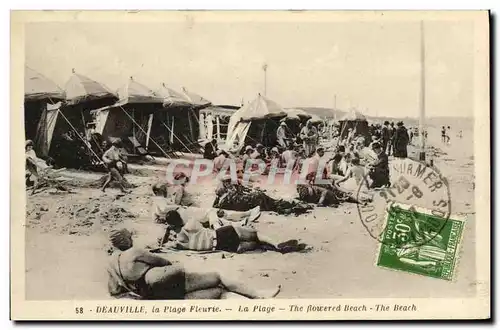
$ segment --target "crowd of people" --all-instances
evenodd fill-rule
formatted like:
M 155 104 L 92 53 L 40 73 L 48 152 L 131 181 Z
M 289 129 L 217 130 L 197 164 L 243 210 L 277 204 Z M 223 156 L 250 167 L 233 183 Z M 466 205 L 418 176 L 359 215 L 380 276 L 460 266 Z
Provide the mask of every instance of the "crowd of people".
M 335 145 L 327 148 L 320 144 L 320 134 L 317 127 L 309 119 L 296 136 L 290 136 L 286 123 L 282 122 L 276 132 L 277 142 L 276 146 L 247 145 L 238 153 L 233 153 L 218 147 L 215 139 L 205 145 L 203 158 L 213 161 L 213 170 L 218 176 L 218 184 L 215 189 L 212 207 L 201 216 L 196 216 L 196 207 L 184 199 L 190 180 L 189 174 L 182 172 L 175 174 L 173 182 L 158 182 L 152 186 L 153 200 L 152 220 L 158 227 L 156 245 L 146 248 L 133 246 L 132 235 L 127 229 L 116 229 L 110 233 L 111 255 L 107 270 L 109 277 L 108 289 L 111 296 L 120 297 L 126 294 L 142 299 L 179 299 L 226 298 L 229 294 L 252 298 L 262 298 L 276 296 L 280 288 L 267 292 L 263 292 L 217 273 L 190 273 L 155 253 L 167 249 L 202 251 L 223 251 L 238 253 L 259 249 L 287 253 L 304 250 L 306 245 L 295 238 L 283 241 L 271 237 L 266 233 L 255 229 L 252 224 L 266 211 L 286 215 L 306 213 L 315 207 L 337 207 L 342 203 L 365 203 L 371 200 L 370 190 L 390 186 L 388 155 L 407 158 L 407 146 L 410 140 L 408 132 L 402 122 L 397 123 L 396 128 L 388 122 L 379 127 L 372 126 L 370 145 L 365 145 L 365 138 L 351 128 L 343 139 L 338 138 Z M 288 200 L 271 196 L 267 191 L 255 186 L 251 174 L 296 173 L 299 180 L 294 182 L 297 198 Z M 126 187 L 127 159 L 121 152 L 120 140 L 115 140 L 101 156 L 108 173 L 102 187 L 103 191 L 115 180 L 124 194 L 128 192 Z M 37 162 L 31 142 L 26 144 L 27 159 Z M 228 171 L 227 162 L 234 162 L 237 166 L 237 180 Z M 264 172 L 258 165 L 265 164 Z

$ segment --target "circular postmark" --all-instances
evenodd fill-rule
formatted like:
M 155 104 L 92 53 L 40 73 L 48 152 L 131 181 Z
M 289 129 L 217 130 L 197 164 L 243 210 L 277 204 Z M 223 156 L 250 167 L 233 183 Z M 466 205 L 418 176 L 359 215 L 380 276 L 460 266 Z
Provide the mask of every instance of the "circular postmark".
M 408 158 L 401 159 L 397 158 L 389 163 L 390 179 L 391 185 L 368 190 L 368 186 L 372 184 L 375 177 L 374 172 L 369 172 L 363 179 L 357 190 L 358 201 L 365 194 L 369 194 L 369 202 L 357 204 L 358 214 L 362 223 L 369 235 L 381 243 L 395 247 L 411 247 L 422 246 L 437 238 L 448 222 L 451 212 L 451 201 L 448 181 L 435 166 L 431 166 Z

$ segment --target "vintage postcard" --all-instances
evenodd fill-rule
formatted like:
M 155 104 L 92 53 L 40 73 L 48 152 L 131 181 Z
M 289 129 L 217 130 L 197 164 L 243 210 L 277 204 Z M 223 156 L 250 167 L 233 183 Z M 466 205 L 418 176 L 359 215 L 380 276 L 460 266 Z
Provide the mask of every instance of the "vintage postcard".
M 348 11 L 246 11 L 12 11 L 11 16 L 11 318 L 15 320 L 386 320 L 409 319 L 486 319 L 491 317 L 490 200 L 489 17 L 488 11 Z

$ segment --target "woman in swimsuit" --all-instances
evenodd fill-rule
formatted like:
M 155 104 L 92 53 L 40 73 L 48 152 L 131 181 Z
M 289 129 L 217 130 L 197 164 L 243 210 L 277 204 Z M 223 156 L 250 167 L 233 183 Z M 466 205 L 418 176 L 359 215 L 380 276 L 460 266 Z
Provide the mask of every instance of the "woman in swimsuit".
M 107 271 L 109 276 L 108 283 L 108 289 L 110 294 L 115 297 L 119 297 L 125 294 L 131 294 L 140 299 L 222 299 L 229 298 L 229 293 L 234 293 L 252 299 L 263 299 L 276 297 L 280 290 L 280 286 L 272 290 L 267 291 L 255 289 L 233 278 L 226 277 L 216 272 L 188 272 L 181 267 L 172 265 L 168 260 L 143 249 L 133 247 L 132 234 L 126 229 L 112 231 L 110 235 L 110 242 L 116 250 L 111 256 Z

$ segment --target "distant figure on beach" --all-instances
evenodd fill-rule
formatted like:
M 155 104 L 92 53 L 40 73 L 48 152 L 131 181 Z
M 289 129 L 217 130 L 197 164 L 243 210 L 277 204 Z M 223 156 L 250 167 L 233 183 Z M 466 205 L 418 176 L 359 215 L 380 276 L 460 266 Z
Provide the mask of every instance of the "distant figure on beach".
M 377 154 L 377 159 L 373 163 L 369 164 L 369 176 L 372 181 L 369 188 L 378 188 L 390 185 L 389 170 L 389 166 L 388 157 L 383 150 L 381 145 L 377 143 L 372 146 L 373 150 Z
M 389 141 L 387 147 L 387 149 L 385 150 L 388 156 L 390 156 L 394 151 L 394 138 L 396 130 L 394 126 L 394 122 L 392 122 L 390 123 L 389 134 Z
M 406 128 L 403 123 L 401 121 L 397 123 L 397 128 L 394 137 L 394 157 L 403 158 L 407 158 L 408 154 L 407 153 L 407 147 L 409 143 L 409 137 L 408 132 Z
M 300 136 L 303 142 L 303 146 L 305 151 L 306 157 L 311 157 L 316 150 L 316 148 L 318 140 L 318 133 L 317 129 L 313 125 L 311 119 L 310 119 L 306 122 L 306 126 L 302 128 L 301 133 L 300 131 Z
M 282 121 L 277 129 L 276 134 L 277 142 L 279 146 L 283 149 L 286 149 L 287 147 L 286 129 L 287 125 L 284 121 Z
M 383 126 L 381 130 L 381 134 L 383 145 L 384 150 L 387 150 L 388 144 L 391 136 L 391 130 L 389 126 L 389 122 L 387 121 L 385 121 Z
M 450 142 L 451 138 L 450 140 L 451 131 L 451 127 L 449 125 L 447 128 L 446 141 L 447 145 L 448 144 L 452 143 Z
M 446 143 L 446 130 L 445 126 L 442 126 L 441 133 L 441 137 L 442 143 Z
M 461 129 L 458 134 L 458 137 L 461 138 L 463 137 L 463 132 Z

